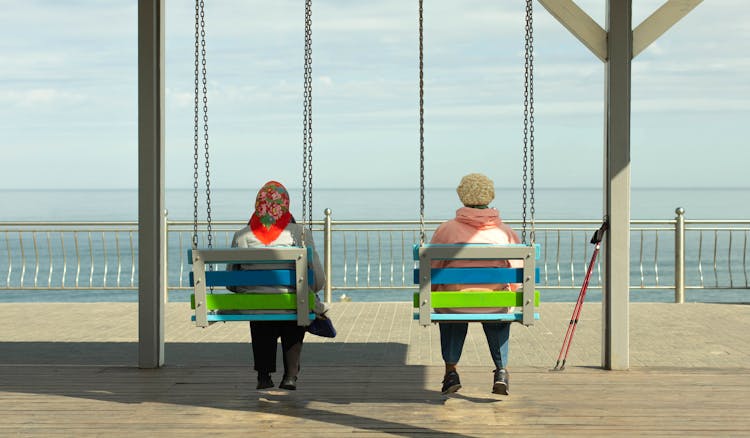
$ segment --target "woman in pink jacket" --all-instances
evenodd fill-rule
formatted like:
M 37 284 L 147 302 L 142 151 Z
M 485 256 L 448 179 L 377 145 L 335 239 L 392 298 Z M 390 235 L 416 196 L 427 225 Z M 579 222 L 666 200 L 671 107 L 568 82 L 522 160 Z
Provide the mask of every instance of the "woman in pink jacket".
M 521 242 L 516 233 L 500 219 L 498 210 L 489 207 L 489 203 L 494 199 L 494 185 L 492 180 L 483 174 L 473 173 L 463 177 L 457 189 L 458 196 L 464 206 L 456 211 L 456 217 L 440 225 L 433 235 L 431 243 L 440 244 L 472 243 L 513 244 Z M 442 355 L 445 365 L 445 373 L 442 389 L 443 394 L 453 393 L 462 387 L 456 367 L 461 355 L 469 324 L 465 322 L 451 322 L 439 324 Z M 509 375 L 507 369 L 510 322 L 482 322 L 492 359 L 495 365 L 492 392 L 507 395 L 509 391 Z M 434 262 L 433 268 L 453 267 L 522 267 L 522 260 L 505 261 L 453 260 Z M 432 290 L 516 290 L 518 284 L 459 284 L 457 285 L 434 285 Z M 480 313 L 506 313 L 510 310 L 504 307 L 495 309 L 482 309 Z M 450 309 L 450 312 L 476 313 L 476 309 Z

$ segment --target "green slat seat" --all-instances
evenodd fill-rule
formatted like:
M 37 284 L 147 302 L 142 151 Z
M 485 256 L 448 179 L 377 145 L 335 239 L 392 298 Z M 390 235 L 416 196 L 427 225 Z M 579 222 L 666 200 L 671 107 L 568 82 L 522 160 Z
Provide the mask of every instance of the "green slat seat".
M 514 307 L 521 307 L 523 303 L 523 293 L 508 291 L 432 291 L 431 296 L 432 309 L 481 308 Z M 470 322 L 505 321 L 522 322 L 523 316 L 522 312 L 502 313 L 441 313 L 431 312 L 430 319 L 437 322 L 462 321 Z M 414 309 L 419 309 L 419 292 L 414 292 L 413 297 L 413 305 Z M 540 293 L 537 289 L 534 296 L 534 307 L 538 307 L 540 303 Z M 538 312 L 534 312 L 534 319 L 539 321 L 540 317 Z M 414 319 L 419 320 L 419 312 L 414 312 Z
M 540 303 L 540 293 L 535 287 L 539 274 L 534 261 L 539 258 L 541 253 L 539 245 L 441 244 L 439 245 L 415 245 L 414 256 L 420 263 L 419 269 L 415 269 L 415 283 L 420 285 L 420 292 L 414 294 L 415 319 L 424 325 L 434 322 L 467 321 L 517 321 L 529 325 L 540 318 L 538 307 Z M 433 284 L 487 284 L 522 283 L 531 293 L 504 291 L 431 291 Z M 523 260 L 524 268 L 496 268 L 480 267 L 432 268 L 432 262 L 436 260 L 479 260 L 483 261 L 512 260 Z M 447 309 L 471 308 L 475 309 L 499 307 L 516 308 L 522 311 L 503 314 L 477 311 L 473 313 L 449 313 Z
M 210 294 L 206 296 L 206 308 L 210 312 L 207 316 L 209 322 L 252 321 L 292 321 L 297 319 L 296 312 L 296 293 L 252 293 L 234 294 L 221 294 Z M 311 311 L 315 302 L 314 293 L 309 293 L 308 300 Z M 287 311 L 287 313 L 257 313 L 264 310 L 279 311 Z M 191 309 L 195 309 L 195 295 L 191 293 Z M 315 314 L 310 311 L 309 317 L 314 320 Z M 195 321 L 195 315 L 192 315 L 191 320 Z

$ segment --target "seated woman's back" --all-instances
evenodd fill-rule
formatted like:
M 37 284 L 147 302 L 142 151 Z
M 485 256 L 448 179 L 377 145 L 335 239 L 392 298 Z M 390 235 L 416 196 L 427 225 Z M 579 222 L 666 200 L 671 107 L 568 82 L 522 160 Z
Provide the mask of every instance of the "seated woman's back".
M 518 236 L 509 226 L 501 221 L 498 210 L 491 208 L 481 208 L 462 207 L 457 210 L 456 217 L 440 225 L 433 235 L 431 243 L 438 244 L 497 244 L 502 245 L 519 243 Z M 433 268 L 486 267 L 523 267 L 522 261 L 518 260 L 444 260 L 433 262 Z M 466 290 L 515 290 L 515 285 L 503 284 L 445 284 L 433 286 L 433 290 L 451 290 L 455 291 Z
M 293 246 L 302 247 L 302 226 L 290 221 L 274 240 L 267 244 L 261 241 L 249 225 L 234 233 L 231 247 L 242 248 L 264 248 L 278 246 L 289 247 Z M 314 278 L 313 290 L 317 291 L 323 288 L 325 284 L 325 275 L 318 255 L 314 248 L 313 237 L 306 233 L 305 238 L 305 247 L 313 247 L 313 260 L 308 260 L 308 265 L 312 267 Z M 294 269 L 294 263 L 285 263 L 260 263 L 227 265 L 227 270 L 256 270 L 279 269 Z M 284 286 L 229 286 L 229 290 L 236 293 L 267 292 L 277 292 L 281 293 L 294 292 L 296 288 Z

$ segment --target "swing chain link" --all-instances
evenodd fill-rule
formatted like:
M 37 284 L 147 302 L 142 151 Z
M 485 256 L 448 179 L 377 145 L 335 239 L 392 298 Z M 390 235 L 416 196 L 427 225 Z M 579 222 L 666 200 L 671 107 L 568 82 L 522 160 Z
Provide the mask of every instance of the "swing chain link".
M 424 198 L 425 189 L 424 178 L 425 151 L 424 146 L 424 45 L 423 41 L 424 37 L 423 14 L 423 0 L 419 0 L 419 114 L 420 136 L 420 227 L 420 245 L 424 245 L 425 239 Z
M 303 172 L 302 191 L 302 213 L 303 217 L 302 238 L 302 244 L 304 245 L 306 229 L 312 232 L 312 219 L 313 215 L 312 196 L 312 0 L 305 0 L 305 35 L 304 58 L 303 126 L 303 159 L 302 168 Z
M 206 39 L 204 5 L 204 1 L 200 0 L 201 55 L 202 73 L 202 91 L 203 113 L 203 128 L 204 132 L 205 160 L 206 192 L 207 226 L 207 247 L 212 248 L 212 229 L 211 206 L 211 202 L 209 146 L 208 122 L 207 93 L 207 84 Z
M 526 0 L 525 40 L 524 89 L 523 154 L 522 223 L 522 243 L 527 244 L 527 229 L 528 225 L 527 208 L 530 212 L 530 243 L 535 243 L 535 211 L 534 202 L 535 198 L 534 179 L 534 137 L 533 64 L 533 13 L 532 8 L 533 0 Z
M 531 230 L 530 239 L 531 244 L 535 244 L 535 151 L 534 147 L 535 143 L 534 130 L 534 51 L 533 28 L 533 0 L 527 0 L 528 53 L 529 65 L 528 71 L 529 81 L 529 177 L 529 194 Z
M 312 124 L 313 120 L 312 111 L 312 25 L 312 0 L 307 0 L 306 15 L 306 23 L 307 47 L 306 51 L 308 60 L 307 65 L 308 102 L 308 194 L 308 216 L 309 222 L 308 227 L 312 232 L 313 204 L 313 173 L 312 144 L 313 140 L 312 135 Z
M 192 248 L 197 250 L 198 244 L 198 214 L 199 164 L 199 82 L 200 78 L 199 73 L 200 27 L 200 2 L 196 0 L 195 7 L 195 34 L 194 87 L 194 145 L 193 178 L 194 176 L 193 187 L 194 191 L 193 196 L 193 225 Z
M 192 246 L 195 250 L 199 244 L 198 221 L 199 161 L 200 125 L 200 113 L 202 109 L 203 115 L 202 120 L 204 133 L 203 137 L 205 148 L 204 156 L 205 160 L 207 217 L 207 246 L 211 248 L 212 242 L 211 199 L 210 182 L 208 120 L 207 97 L 206 42 L 204 0 L 196 0 L 195 7 L 195 44 L 194 53 L 195 57 L 194 66 L 194 134 L 193 175 L 194 179 L 193 186 L 193 227 Z

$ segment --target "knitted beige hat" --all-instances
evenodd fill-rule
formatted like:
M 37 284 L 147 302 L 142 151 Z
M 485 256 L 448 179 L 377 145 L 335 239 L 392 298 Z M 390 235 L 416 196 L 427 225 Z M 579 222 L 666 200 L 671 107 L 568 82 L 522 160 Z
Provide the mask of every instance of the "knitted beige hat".
M 494 184 L 492 180 L 483 174 L 475 173 L 464 176 L 456 190 L 461 201 L 466 206 L 487 206 L 494 198 Z

